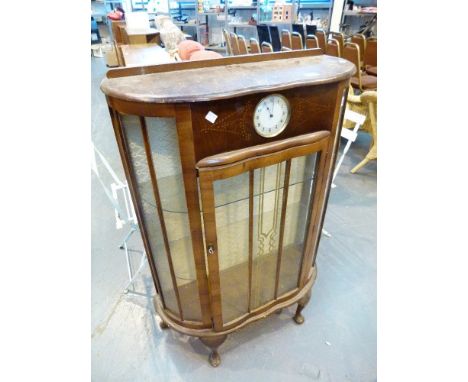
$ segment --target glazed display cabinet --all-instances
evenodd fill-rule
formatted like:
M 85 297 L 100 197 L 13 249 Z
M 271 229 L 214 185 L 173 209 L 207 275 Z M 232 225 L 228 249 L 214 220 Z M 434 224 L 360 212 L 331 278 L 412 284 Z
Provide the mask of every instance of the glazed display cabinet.
M 106 96 L 116 138 L 135 208 L 156 291 L 154 304 L 163 326 L 198 338 L 211 349 L 210 362 L 215 367 L 221 362 L 218 349 L 228 334 L 293 304 L 298 304 L 293 320 L 300 325 L 304 320 L 301 311 L 309 300 L 317 271 L 315 263 L 337 150 L 349 79 L 355 67 L 347 60 L 323 55 L 318 49 L 232 57 L 205 61 L 175 63 L 146 67 L 110 70 L 100 86 Z

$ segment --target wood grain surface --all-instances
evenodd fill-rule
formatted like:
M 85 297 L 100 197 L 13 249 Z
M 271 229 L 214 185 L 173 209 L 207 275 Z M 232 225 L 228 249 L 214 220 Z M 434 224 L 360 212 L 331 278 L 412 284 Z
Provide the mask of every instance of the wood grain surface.
M 276 60 L 256 62 L 251 62 L 214 67 L 207 67 L 178 71 L 174 71 L 108 79 L 103 80 L 101 88 L 106 95 L 122 99 L 141 102 L 158 103 L 172 103 L 197 102 L 230 98 L 242 95 L 275 90 L 276 91 L 298 87 L 330 83 L 345 79 L 354 73 L 355 69 L 354 65 L 343 59 L 322 55 L 298 58 L 287 58 Z

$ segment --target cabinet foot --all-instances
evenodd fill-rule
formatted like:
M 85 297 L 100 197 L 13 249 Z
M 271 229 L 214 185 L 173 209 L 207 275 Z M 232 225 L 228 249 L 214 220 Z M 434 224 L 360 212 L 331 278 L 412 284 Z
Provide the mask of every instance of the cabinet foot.
M 209 358 L 209 362 L 212 367 L 216 367 L 220 365 L 221 361 L 221 359 L 219 353 L 215 350 L 214 350 L 210 353 Z
M 163 321 L 160 321 L 159 325 L 161 329 L 168 329 L 169 327 L 167 323 Z
M 200 337 L 200 339 L 203 344 L 211 349 L 211 352 L 209 356 L 209 362 L 212 367 L 216 367 L 220 365 L 221 361 L 220 355 L 219 354 L 217 350 L 220 345 L 226 340 L 227 336 L 228 335 L 220 335 L 222 336 L 206 337 Z
M 304 323 L 304 317 L 301 313 L 300 310 L 302 310 L 302 308 L 300 309 L 299 305 L 298 307 L 295 316 L 293 318 L 294 321 L 299 325 Z
M 311 290 L 309 290 L 305 296 L 300 300 L 299 300 L 295 315 L 292 319 L 299 325 L 303 324 L 305 320 L 303 314 L 302 316 L 302 311 L 309 301 L 311 296 Z

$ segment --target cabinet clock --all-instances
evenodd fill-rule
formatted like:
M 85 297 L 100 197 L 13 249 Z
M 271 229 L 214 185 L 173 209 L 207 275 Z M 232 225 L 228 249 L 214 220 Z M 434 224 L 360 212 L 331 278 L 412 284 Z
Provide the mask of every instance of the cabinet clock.
M 218 348 L 229 334 L 286 307 L 298 304 L 293 320 L 300 325 L 304 320 L 301 313 L 310 298 L 317 271 L 316 258 L 337 150 L 349 81 L 355 70 L 353 64 L 343 59 L 324 55 L 317 49 L 230 57 L 206 61 L 186 62 L 110 70 L 100 86 L 106 96 L 114 130 L 155 286 L 154 304 L 162 326 L 198 338 L 211 349 L 209 360 L 213 367 L 221 364 Z

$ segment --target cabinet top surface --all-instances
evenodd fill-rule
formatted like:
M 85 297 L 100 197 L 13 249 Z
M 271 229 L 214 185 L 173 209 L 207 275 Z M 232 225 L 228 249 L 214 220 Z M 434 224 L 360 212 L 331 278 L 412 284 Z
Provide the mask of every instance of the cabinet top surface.
M 268 61 L 262 61 L 186 69 L 155 73 L 112 78 L 105 78 L 101 84 L 102 91 L 109 96 L 124 100 L 149 103 L 178 103 L 207 101 L 235 97 L 260 92 L 277 91 L 297 87 L 316 85 L 334 82 L 347 79 L 354 74 L 355 68 L 351 62 L 343 59 L 325 55 L 294 58 L 285 58 Z

